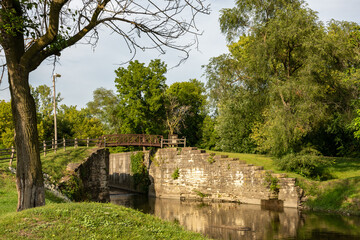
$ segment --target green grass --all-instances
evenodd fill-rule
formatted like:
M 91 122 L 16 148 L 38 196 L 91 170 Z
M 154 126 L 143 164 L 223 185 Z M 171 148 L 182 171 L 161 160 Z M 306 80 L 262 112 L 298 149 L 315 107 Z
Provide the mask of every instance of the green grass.
M 18 196 L 16 188 L 16 180 L 14 174 L 10 173 L 10 171 L 4 169 L 4 166 L 0 166 L 0 207 L 0 216 L 4 215 L 8 213 L 15 212 L 17 207 L 17 198 Z M 46 204 L 61 203 L 63 202 L 63 200 L 57 197 L 47 190 L 45 193 L 46 200 Z
M 45 157 L 41 155 L 42 166 L 43 172 L 49 174 L 52 178 L 54 182 L 58 182 L 65 173 L 66 167 L 69 163 L 76 163 L 81 162 L 93 152 L 93 148 L 79 147 L 78 148 L 68 147 L 65 152 L 63 149 L 59 149 L 56 153 L 54 152 L 49 152 Z
M 360 175 L 360 159 L 356 158 L 332 158 L 330 159 L 335 159 L 335 164 L 329 168 L 330 171 L 333 176 L 338 179 L 346 179 L 354 177 L 359 177 Z
M 309 184 L 304 184 L 303 187 L 308 193 L 309 198 L 306 203 L 306 206 L 312 209 L 317 210 L 324 210 L 337 211 L 343 213 L 350 213 L 360 215 L 360 176 L 355 178 L 341 179 L 337 179 L 321 182 L 313 182 Z
M 42 154 L 41 158 L 43 169 L 43 171 L 53 176 L 53 181 L 58 181 L 62 177 L 68 163 L 71 162 L 80 162 L 84 160 L 92 151 L 92 149 L 81 147 L 77 148 L 67 148 L 66 152 L 62 149 L 58 150 L 56 154 L 54 152 L 48 153 L 45 158 Z M 0 216 L 11 212 L 15 212 L 17 207 L 17 198 L 16 181 L 15 177 L 8 169 L 8 160 L 0 162 Z M 46 204 L 59 203 L 63 201 L 55 196 L 50 192 L 46 191 L 45 194 L 46 200 Z M 16 168 L 16 161 L 14 161 L 12 166 Z
M 297 178 L 297 184 L 306 191 L 305 192 L 308 199 L 305 204 L 307 208 L 315 210 L 330 211 L 360 215 L 360 159 L 352 158 L 329 158 L 329 161 L 335 161 L 335 164 L 328 168 L 329 172 L 335 178 L 327 181 L 317 181 L 307 178 L 295 173 L 282 171 L 277 168 L 275 160 L 270 157 L 264 155 L 221 152 L 211 151 L 207 150 L 208 153 L 213 153 L 221 155 L 227 155 L 232 158 L 238 158 L 256 166 L 263 166 L 265 170 L 270 170 L 276 173 L 286 173 L 287 176 Z
M 247 161 L 245 162 L 248 164 L 252 164 L 256 166 L 263 166 L 265 170 L 270 170 L 276 173 L 285 173 L 290 177 L 302 177 L 298 174 L 294 173 L 290 173 L 283 171 L 279 170 L 276 166 L 275 162 L 274 161 L 271 157 L 265 155 L 257 154 L 234 153 L 226 152 L 220 152 L 216 151 L 206 150 L 206 152 L 210 153 L 214 153 L 217 155 L 227 155 L 231 158 L 239 158 L 239 160 Z
M 0 216 L 0 239 L 207 239 L 197 233 L 186 231 L 179 225 L 161 220 L 153 216 L 128 208 L 111 204 L 89 203 L 68 203 L 66 204 L 54 204 L 43 207 L 35 208 L 16 213 L 11 213 L 4 216 Z
M 1 167 L 0 172 L 0 216 L 10 212 L 14 212 L 16 211 L 17 203 L 17 193 L 15 181 L 15 176 L 8 171 Z
M 214 153 L 217 155 L 227 155 L 231 158 L 238 158 L 245 161 L 249 164 L 252 164 L 258 166 L 262 166 L 265 168 L 263 169 L 271 170 L 275 170 L 275 165 L 271 157 L 265 156 L 267 155 L 253 154 L 236 153 L 224 152 L 220 152 L 216 151 L 206 150 L 207 153 Z

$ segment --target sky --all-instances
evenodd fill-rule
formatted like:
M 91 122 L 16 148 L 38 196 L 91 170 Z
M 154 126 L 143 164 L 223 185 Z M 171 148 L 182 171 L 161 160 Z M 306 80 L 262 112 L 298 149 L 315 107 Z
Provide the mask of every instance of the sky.
M 93 100 L 93 91 L 98 88 L 102 87 L 116 91 L 114 81 L 116 76 L 114 71 L 118 68 L 128 66 L 123 64 L 130 59 L 132 55 L 124 44 L 120 41 L 118 36 L 104 31 L 100 33 L 100 39 L 97 46 L 94 50 L 88 45 L 77 45 L 63 51 L 58 64 L 56 64 L 55 73 L 61 74 L 61 78 L 57 78 L 56 85 L 56 92 L 60 92 L 63 100 L 60 104 L 75 105 L 79 108 L 86 107 L 86 103 Z M 161 55 L 156 51 L 139 51 L 134 59 L 148 64 L 151 59 L 159 58 L 168 65 L 167 80 L 167 85 L 177 82 L 187 81 L 190 79 L 195 78 L 205 83 L 206 79 L 203 75 L 204 72 L 201 66 L 206 65 L 211 57 L 215 57 L 227 52 L 225 36 L 221 34 L 219 27 L 219 10 L 223 8 L 230 8 L 235 6 L 235 0 L 207 0 L 211 5 L 211 15 L 201 15 L 197 20 L 197 27 L 204 32 L 199 38 L 199 42 L 198 49 L 193 49 L 190 53 L 189 60 L 177 67 L 173 67 L 178 63 L 180 53 L 173 51 L 169 51 L 165 55 Z M 360 24 L 360 0 L 307 0 L 308 6 L 317 12 L 321 21 L 326 22 L 332 19 L 350 21 L 356 22 Z M 30 84 L 35 87 L 44 84 L 52 87 L 52 80 L 53 66 L 52 62 L 44 61 L 40 67 L 30 74 Z M 10 98 L 7 81 L 5 78 L 0 87 L 0 100 L 4 99 L 9 102 Z

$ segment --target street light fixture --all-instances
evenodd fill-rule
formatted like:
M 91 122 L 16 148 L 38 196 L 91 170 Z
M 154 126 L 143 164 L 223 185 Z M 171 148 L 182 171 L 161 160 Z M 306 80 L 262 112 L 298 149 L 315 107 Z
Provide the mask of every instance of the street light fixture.
M 54 149 L 56 153 L 57 147 L 57 128 L 56 107 L 56 98 L 55 83 L 55 79 L 61 77 L 61 75 L 59 74 L 54 74 L 53 77 L 53 90 L 54 94 L 53 94 L 54 110 L 54 133 L 55 147 Z

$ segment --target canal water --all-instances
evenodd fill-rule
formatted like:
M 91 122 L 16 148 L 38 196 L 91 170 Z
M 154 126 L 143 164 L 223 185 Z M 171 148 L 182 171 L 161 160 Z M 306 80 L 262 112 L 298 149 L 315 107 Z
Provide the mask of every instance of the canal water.
M 360 217 L 343 216 L 334 214 L 311 212 L 299 212 L 298 210 L 289 208 L 273 210 L 265 209 L 257 205 L 253 205 L 230 203 L 208 203 L 163 199 L 147 198 L 147 196 L 116 190 L 111 191 L 111 202 L 115 204 L 121 205 L 139 210 L 145 213 L 151 214 L 168 221 L 174 222 L 181 225 L 186 229 L 200 233 L 214 239 L 239 239 L 250 240 L 259 239 L 263 240 L 278 239 L 304 239 L 329 240 L 333 239 L 340 240 L 345 240 L 360 239 Z

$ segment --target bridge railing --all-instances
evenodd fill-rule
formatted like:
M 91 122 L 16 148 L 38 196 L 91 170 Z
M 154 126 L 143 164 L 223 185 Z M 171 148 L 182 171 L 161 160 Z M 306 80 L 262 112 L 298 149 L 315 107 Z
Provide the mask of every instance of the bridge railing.
M 176 146 L 183 145 L 183 147 L 186 147 L 186 138 L 181 138 L 183 139 L 162 139 L 161 142 L 161 148 L 162 148 L 166 146 Z
M 98 144 L 97 145 L 102 147 L 121 146 L 145 146 L 150 147 L 152 146 L 157 147 L 161 147 L 161 139 L 163 139 L 163 135 L 157 135 L 135 134 L 115 134 L 113 135 L 103 135 L 100 139 Z

